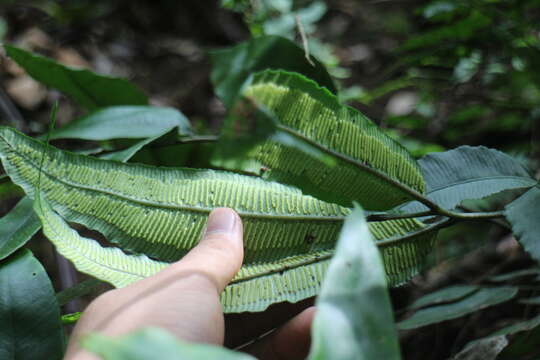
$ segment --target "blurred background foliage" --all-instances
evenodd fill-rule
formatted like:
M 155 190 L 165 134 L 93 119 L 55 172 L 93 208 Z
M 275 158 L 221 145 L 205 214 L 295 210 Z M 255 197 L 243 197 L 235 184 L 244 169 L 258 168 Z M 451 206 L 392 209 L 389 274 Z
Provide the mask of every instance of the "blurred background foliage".
M 200 135 L 216 135 L 226 113 L 210 82 L 211 65 L 207 53 L 212 49 L 229 47 L 250 38 L 271 34 L 294 40 L 325 64 L 340 90 L 339 99 L 363 112 L 418 157 L 430 152 L 454 148 L 460 145 L 483 145 L 505 151 L 523 160 L 534 170 L 540 166 L 540 0 L 202 0 L 194 1 L 64 0 L 0 0 L 0 40 L 53 58 L 67 65 L 88 68 L 100 73 L 126 77 L 145 91 L 153 105 L 170 106 L 182 110 Z M 432 261 L 441 265 L 415 283 L 427 291 L 458 280 L 474 281 L 490 268 L 497 272 L 532 264 L 505 228 L 487 224 L 468 223 L 443 231 Z M 31 134 L 39 134 L 46 130 L 50 110 L 55 100 L 60 102 L 57 120 L 60 127 L 85 112 L 57 91 L 45 89 L 18 69 L 4 54 L 0 54 L 0 123 L 13 125 Z M 161 165 L 207 167 L 209 148 L 195 144 L 165 146 L 140 153 L 133 160 Z M 468 337 L 481 336 L 488 332 L 481 326 L 463 328 L 463 322 L 457 321 L 439 332 L 448 337 L 458 337 L 450 348 L 457 348 Z M 418 290 L 394 289 L 393 300 L 397 310 L 418 295 Z M 404 353 L 432 343 L 427 331 L 422 339 L 404 336 Z M 464 259 L 460 255 L 476 247 L 480 238 L 486 245 L 481 256 L 476 252 Z M 501 310 L 509 317 L 520 317 L 523 305 Z M 105 150 L 130 145 L 101 142 L 98 147 Z M 414 359 L 443 358 L 444 352 L 433 352 Z M 442 262 L 449 258 L 460 258 L 461 264 L 457 270 L 455 262 Z M 49 270 L 54 260 L 44 256 L 43 261 Z M 2 213 L 8 210 L 11 204 L 2 204 Z M 498 317 L 488 314 L 486 324 Z

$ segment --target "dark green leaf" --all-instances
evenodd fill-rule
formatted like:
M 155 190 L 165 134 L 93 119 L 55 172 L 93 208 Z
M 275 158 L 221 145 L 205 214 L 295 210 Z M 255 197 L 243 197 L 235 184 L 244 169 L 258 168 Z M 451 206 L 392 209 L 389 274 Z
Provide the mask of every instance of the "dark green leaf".
M 88 294 L 95 290 L 99 286 L 103 284 L 103 282 L 97 279 L 88 279 L 74 286 L 64 290 L 56 294 L 57 301 L 61 307 L 74 299 Z
M 22 360 L 49 359 L 53 360 L 62 358 L 64 345 L 63 332 L 58 304 L 54 295 L 52 285 L 44 269 L 28 250 L 22 250 L 0 263 L 0 359 L 15 359 Z
M 50 136 L 51 139 L 68 138 L 75 138 L 89 140 L 108 140 L 118 138 L 145 138 L 159 136 L 173 128 L 178 126 L 178 135 L 188 135 L 192 133 L 189 122 L 183 114 L 174 108 L 147 106 L 114 106 L 98 110 L 86 116 L 69 123 L 65 126 L 52 132 Z
M 361 210 L 357 208 L 347 218 L 341 232 L 334 256 L 329 266 L 317 303 L 317 311 L 312 330 L 312 347 L 309 359 L 331 359 L 335 360 L 356 359 L 400 359 L 400 351 L 382 261 L 376 246 L 369 232 L 368 227 Z
M 490 277 L 489 280 L 495 282 L 503 282 L 520 278 L 527 276 L 531 276 L 534 275 L 536 276 L 540 275 L 540 269 L 536 268 L 531 268 L 529 269 L 519 270 Z
M 418 299 L 412 304 L 408 308 L 419 308 L 427 306 L 436 304 L 452 302 L 460 299 L 470 294 L 475 291 L 480 287 L 472 285 L 457 285 L 455 286 L 450 286 L 426 295 Z
M 176 128 L 172 128 L 167 131 L 137 142 L 125 149 L 105 154 L 99 156 L 101 159 L 114 160 L 122 162 L 127 162 L 145 147 L 150 144 L 152 144 L 163 141 L 176 140 L 178 137 L 178 131 Z
M 30 53 L 24 50 L 9 45 L 5 45 L 6 53 L 32 77 L 45 85 L 56 89 L 68 95 L 82 106 L 91 109 L 116 105 L 145 105 L 149 102 L 145 94 L 131 83 L 124 79 L 100 75 L 87 70 L 70 68 L 60 64 L 48 58 Z
M 481 199 L 472 199 L 464 200 L 459 206 L 460 208 L 467 209 L 467 211 L 484 212 L 503 210 L 505 206 L 525 193 L 529 188 L 517 188 L 515 189 L 510 189 L 501 191 L 488 196 Z
M 536 261 L 540 261 L 540 243 L 538 239 L 540 232 L 540 185 L 538 185 L 528 191 L 523 195 L 505 207 L 505 216 L 511 225 L 514 234 L 524 248 Z
M 3 200 L 13 198 L 20 197 L 24 195 L 24 190 L 17 185 L 12 182 L 10 178 L 6 175 L 0 175 L 0 200 Z
M 446 209 L 453 209 L 463 201 L 467 199 L 480 199 L 504 190 L 530 187 L 535 185 L 536 181 L 524 167 L 515 159 L 497 150 L 480 147 L 463 146 L 446 152 L 429 154 L 418 161 L 425 179 L 427 188 L 427 196 L 436 203 Z M 414 212 L 428 210 L 425 206 L 417 202 L 413 202 L 399 208 L 405 212 Z
M 413 37 L 409 38 L 403 47 L 403 50 L 410 50 L 427 47 L 435 47 L 441 44 L 467 40 L 475 35 L 475 33 L 488 26 L 491 24 L 491 18 L 478 11 L 472 11 L 469 16 L 459 21 L 449 25 L 437 27 L 433 30 L 423 33 Z
M 90 335 L 83 340 L 83 347 L 99 355 L 105 360 L 154 360 L 158 354 L 160 360 L 234 360 L 255 360 L 251 356 L 213 345 L 190 343 L 184 342 L 179 340 L 164 330 L 156 328 L 147 328 L 119 338 L 110 338 L 96 334 Z
M 534 305 L 540 305 L 540 296 L 536 296 L 538 297 L 526 298 L 519 301 L 519 302 L 523 304 Z
M 517 288 L 509 287 L 499 287 L 495 288 L 483 288 L 460 300 L 452 303 L 430 307 L 419 310 L 410 317 L 405 320 L 398 323 L 398 327 L 403 330 L 412 329 L 437 323 L 444 321 L 461 317 L 484 308 L 495 305 L 508 300 L 515 296 L 517 292 Z
M 0 260 L 4 259 L 21 247 L 40 229 L 41 224 L 33 210 L 33 201 L 27 197 L 23 197 L 19 202 L 7 215 L 0 219 Z
M 242 88 L 252 73 L 267 69 L 281 69 L 300 73 L 313 80 L 336 94 L 336 89 L 331 78 L 322 64 L 312 57 L 315 67 L 307 61 L 304 50 L 289 40 L 278 36 L 261 36 L 231 48 L 210 52 L 213 67 L 211 78 L 214 85 L 216 94 L 220 97 L 227 107 L 231 107 L 238 96 Z

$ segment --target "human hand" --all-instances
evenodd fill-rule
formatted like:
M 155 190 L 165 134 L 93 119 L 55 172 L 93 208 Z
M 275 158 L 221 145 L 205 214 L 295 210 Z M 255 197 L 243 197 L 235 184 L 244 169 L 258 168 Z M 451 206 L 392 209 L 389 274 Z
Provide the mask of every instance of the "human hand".
M 218 208 L 210 214 L 206 231 L 199 244 L 180 260 L 151 277 L 139 281 L 124 288 L 112 290 L 95 299 L 87 308 L 74 330 L 69 343 L 65 360 L 93 360 L 98 358 L 79 347 L 80 338 L 86 334 L 95 332 L 114 337 L 125 334 L 144 327 L 159 327 L 167 330 L 179 338 L 187 341 L 222 345 L 224 337 L 224 320 L 219 295 L 241 267 L 243 256 L 243 232 L 242 223 L 238 215 L 230 209 Z M 312 307 L 299 315 L 269 336 L 245 350 L 263 359 L 304 359 L 309 348 L 309 331 L 314 312 Z

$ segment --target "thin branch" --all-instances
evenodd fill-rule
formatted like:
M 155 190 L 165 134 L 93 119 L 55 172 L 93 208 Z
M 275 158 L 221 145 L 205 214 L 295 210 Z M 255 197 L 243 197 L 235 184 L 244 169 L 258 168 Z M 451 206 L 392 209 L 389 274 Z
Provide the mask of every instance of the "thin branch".
M 309 45 L 305 31 L 300 19 L 298 15 L 295 15 L 295 21 L 298 28 L 299 33 L 301 37 L 305 55 L 306 60 L 308 61 L 311 66 L 315 67 L 315 63 L 312 60 L 310 56 Z
M 425 211 L 413 213 L 396 214 L 381 212 L 368 214 L 365 219 L 369 222 L 380 221 L 392 220 L 405 219 L 423 217 L 436 215 L 430 210 Z

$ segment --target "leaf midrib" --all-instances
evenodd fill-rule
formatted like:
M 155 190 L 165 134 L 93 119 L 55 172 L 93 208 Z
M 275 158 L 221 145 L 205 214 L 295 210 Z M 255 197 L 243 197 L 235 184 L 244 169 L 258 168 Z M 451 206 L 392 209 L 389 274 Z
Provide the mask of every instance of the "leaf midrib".
M 145 206 L 183 211 L 188 211 L 208 214 L 214 209 L 209 207 L 198 207 L 175 204 L 170 204 L 158 203 L 147 200 L 138 199 L 122 194 L 115 193 L 107 190 L 68 181 L 55 176 L 49 173 L 45 170 L 41 169 L 31 161 L 24 154 L 20 152 L 1 136 L 0 136 L 13 152 L 25 160 L 25 162 L 34 168 L 39 172 L 40 171 L 52 180 L 74 188 L 105 194 L 130 202 Z M 337 222 L 345 220 L 345 216 L 335 216 L 319 215 L 315 216 L 303 215 L 288 215 L 266 214 L 241 211 L 236 212 L 242 217 L 260 219 L 284 220 L 295 221 L 333 221 Z M 105 160 L 95 159 L 101 161 Z
M 538 182 L 531 178 L 527 178 L 522 176 L 510 175 L 498 175 L 496 176 L 490 176 L 473 178 L 455 182 L 438 187 L 431 190 L 426 194 L 428 197 L 432 194 L 439 191 L 444 190 L 448 188 L 460 185 L 477 182 L 481 182 L 489 180 L 493 180 L 510 179 L 524 182 L 525 185 L 529 185 L 533 186 Z

